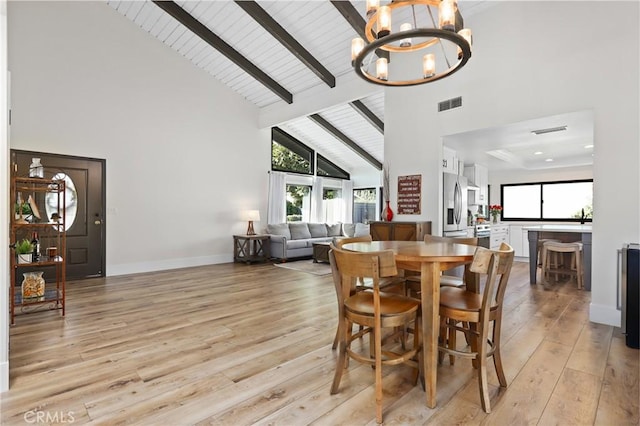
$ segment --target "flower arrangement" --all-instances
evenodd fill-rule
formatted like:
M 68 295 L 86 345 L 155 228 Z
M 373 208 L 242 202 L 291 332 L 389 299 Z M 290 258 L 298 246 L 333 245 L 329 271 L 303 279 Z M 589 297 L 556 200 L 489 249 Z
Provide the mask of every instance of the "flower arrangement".
M 497 222 L 497 219 L 503 209 L 501 205 L 496 205 L 490 205 L 489 208 L 489 212 L 492 216 L 493 220 L 493 222 Z

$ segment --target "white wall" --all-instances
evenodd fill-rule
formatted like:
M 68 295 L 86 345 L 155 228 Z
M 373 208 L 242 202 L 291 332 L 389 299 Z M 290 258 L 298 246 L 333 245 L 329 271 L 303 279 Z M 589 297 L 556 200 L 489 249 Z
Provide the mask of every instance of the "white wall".
M 11 148 L 49 152 L 106 159 L 107 191 L 107 275 L 112 275 L 232 261 L 232 234 L 245 232 L 247 224 L 239 217 L 242 209 L 262 209 L 262 217 L 266 217 L 267 172 L 270 168 L 270 130 L 258 130 L 258 111 L 254 106 L 129 21 L 103 2 L 9 2 L 9 66 L 12 73 L 13 118 Z
M 415 219 L 433 220 L 436 231 L 441 229 L 441 177 L 439 161 L 442 153 L 442 136 L 562 113 L 590 109 L 594 110 L 594 209 L 598 217 L 593 225 L 593 252 L 591 321 L 619 325 L 620 315 L 616 308 L 616 251 L 623 243 L 640 241 L 640 175 L 637 165 L 640 158 L 638 119 L 639 115 L 639 6 L 637 2 L 604 2 L 503 2 L 464 21 L 474 32 L 473 56 L 465 68 L 443 81 L 414 88 L 386 89 L 385 116 L 385 159 L 392 164 L 392 179 L 399 174 L 423 173 L 423 214 Z M 436 102 L 462 95 L 464 107 L 437 114 Z M 617 20 L 606 20 L 613 7 Z
M 7 213 L 9 209 L 8 205 L 9 191 L 9 168 L 8 115 L 8 92 L 7 63 L 7 5 L 5 0 L 0 0 L 0 89 L 0 137 L 0 224 L 8 223 Z M 0 392 L 7 391 L 9 384 L 8 342 L 9 338 L 9 307 L 4 296 L 0 305 Z M 8 230 L 6 226 L 0 226 L 0 294 L 7 295 L 9 290 L 9 272 L 8 249 Z

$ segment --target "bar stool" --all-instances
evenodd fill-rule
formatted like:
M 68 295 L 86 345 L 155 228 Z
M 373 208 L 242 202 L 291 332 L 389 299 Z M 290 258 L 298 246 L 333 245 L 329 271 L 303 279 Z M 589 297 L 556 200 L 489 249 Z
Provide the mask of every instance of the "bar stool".
M 576 278 L 578 289 L 583 289 L 583 245 L 579 242 L 565 243 L 553 241 L 546 241 L 542 247 L 542 281 L 546 290 L 550 284 L 549 279 L 551 274 L 555 274 L 556 284 L 560 275 L 575 276 Z M 561 258 L 563 253 L 571 253 L 569 265 L 565 265 Z
M 538 239 L 537 244 L 537 256 L 538 262 L 537 267 L 542 267 L 542 248 L 545 242 L 561 242 L 560 240 L 548 238 L 543 238 L 545 239 Z

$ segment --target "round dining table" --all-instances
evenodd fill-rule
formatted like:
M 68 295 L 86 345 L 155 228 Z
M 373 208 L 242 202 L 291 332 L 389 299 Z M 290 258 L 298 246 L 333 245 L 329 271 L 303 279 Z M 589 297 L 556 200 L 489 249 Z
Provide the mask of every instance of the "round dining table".
M 423 368 L 425 380 L 426 405 L 430 408 L 436 408 L 436 390 L 439 324 L 440 275 L 443 271 L 472 262 L 476 247 L 463 244 L 454 244 L 443 242 L 403 241 L 374 241 L 372 242 L 350 243 L 344 245 L 341 249 L 360 252 L 371 252 L 389 250 L 394 251 L 397 268 L 405 270 L 419 272 L 421 279 L 421 300 L 422 316 Z M 477 282 L 467 280 L 467 288 L 472 290 L 477 286 Z

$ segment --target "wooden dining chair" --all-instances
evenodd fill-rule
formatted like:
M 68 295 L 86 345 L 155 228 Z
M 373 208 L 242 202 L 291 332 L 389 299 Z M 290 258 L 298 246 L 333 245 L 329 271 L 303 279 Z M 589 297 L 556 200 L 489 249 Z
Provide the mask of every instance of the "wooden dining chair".
M 420 301 L 399 294 L 380 292 L 380 279 L 397 276 L 397 271 L 394 253 L 390 251 L 368 252 L 350 252 L 333 247 L 329 255 L 330 262 L 334 265 L 338 278 L 336 288 L 339 307 L 339 349 L 334 378 L 330 393 L 337 394 L 343 372 L 347 365 L 347 360 L 351 358 L 359 362 L 373 365 L 375 375 L 376 422 L 382 423 L 382 366 L 406 363 L 416 369 L 415 382 L 417 383 L 420 367 L 418 360 L 421 351 L 420 336 Z M 390 339 L 384 339 L 384 344 L 392 343 L 396 346 L 383 349 L 383 339 L 382 334 L 384 329 L 403 330 L 410 326 L 415 330 L 412 348 L 407 348 Z M 366 334 L 371 334 L 370 344 L 374 347 L 365 354 L 351 348 L 351 343 Z M 372 291 L 352 291 L 358 279 L 363 277 L 372 279 Z M 352 324 L 362 325 L 364 329 L 354 333 Z
M 403 295 L 405 291 L 405 282 L 404 278 L 397 276 L 392 277 L 382 277 L 380 281 L 380 288 L 392 292 L 398 292 Z M 342 238 L 335 240 L 335 244 L 330 242 L 330 250 L 336 248 L 341 249 L 344 244 L 360 242 L 372 242 L 372 238 L 369 234 L 365 236 Z M 372 281 L 364 277 L 360 277 L 351 291 L 351 295 L 358 291 L 372 289 Z M 330 261 L 334 283 L 337 290 L 339 283 L 339 276 L 335 267 Z M 332 347 L 334 351 L 338 345 L 340 329 L 337 328 Z
M 443 242 L 453 244 L 463 244 L 473 246 L 478 246 L 478 237 L 468 237 L 460 238 L 437 236 L 426 234 L 424 238 L 425 243 L 434 242 Z M 411 275 L 406 276 L 405 289 L 407 295 L 418 298 L 420 297 L 421 288 L 420 275 L 411 272 Z M 460 277 L 440 274 L 440 286 L 449 286 L 461 288 L 465 286 L 469 272 L 468 264 L 465 268 L 464 276 Z M 444 329 L 439 339 L 447 341 L 452 338 L 455 343 L 455 332 L 450 329 Z M 449 358 L 451 366 L 455 364 L 455 358 L 452 354 Z M 441 352 L 438 357 L 440 364 L 443 359 L 443 355 Z M 470 336 L 466 336 L 468 342 Z M 463 325 L 467 327 L 468 323 Z
M 397 276 L 393 277 L 384 277 L 380 282 L 380 288 L 386 291 L 400 292 L 404 295 L 405 287 L 405 281 L 402 277 Z M 340 250 L 346 244 L 350 243 L 369 242 L 373 242 L 371 234 L 363 236 L 342 238 L 336 240 L 335 246 Z M 370 280 L 362 280 L 358 285 L 358 289 L 370 289 L 371 287 Z M 392 291 L 389 287 L 395 287 Z
M 352 237 L 336 238 L 334 242 L 334 244 L 337 248 L 342 249 L 343 245 L 346 244 L 350 243 L 367 242 L 372 242 L 372 236 L 370 235 L 363 235 L 365 236 Z
M 441 287 L 439 312 L 441 319 L 441 327 L 451 329 L 453 337 L 456 331 L 462 331 L 471 338 L 470 348 L 461 350 L 456 347 L 455 337 L 440 341 L 439 350 L 447 354 L 473 359 L 477 365 L 479 389 L 482 407 L 486 413 L 490 413 L 490 403 L 487 378 L 487 358 L 492 356 L 498 378 L 501 387 L 508 387 L 502 365 L 500 350 L 500 340 L 503 300 L 514 258 L 514 249 L 506 243 L 502 243 L 499 250 L 491 250 L 478 246 L 470 268 L 471 272 L 486 276 L 484 291 L 480 294 L 462 288 L 450 287 Z
M 478 238 L 472 237 L 459 238 L 435 236 L 428 234 L 424 236 L 424 240 L 426 243 L 433 242 L 442 242 L 454 244 L 463 244 L 473 246 L 478 246 Z M 420 291 L 420 274 L 412 274 L 406 276 L 406 294 L 411 295 L 415 297 L 419 297 Z M 440 275 L 440 286 L 448 286 L 461 287 L 465 286 L 465 277 L 461 277 L 446 275 Z M 465 267 L 465 275 L 468 273 Z

